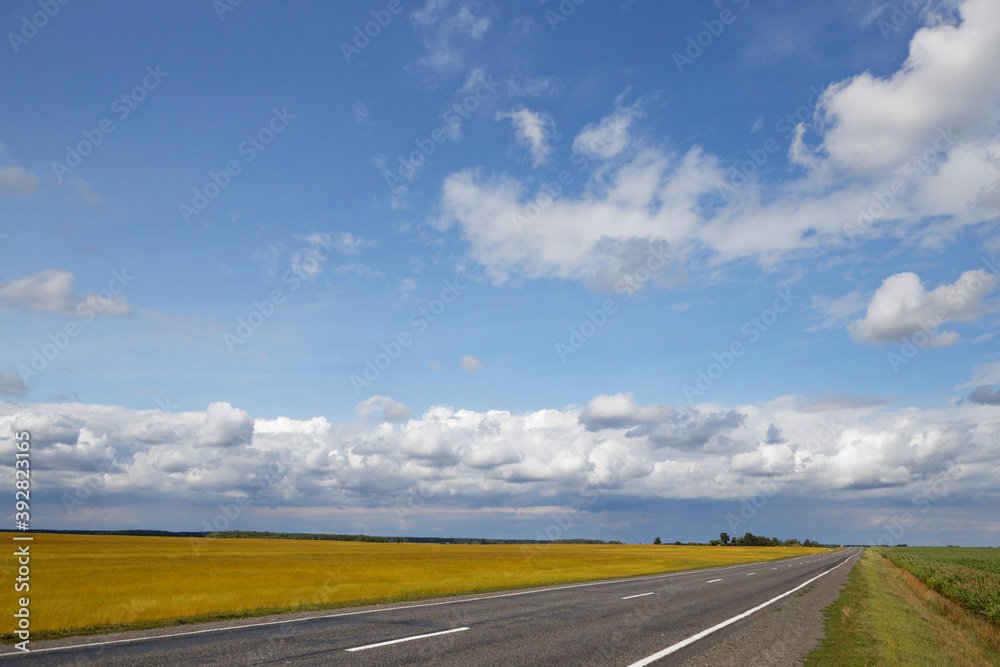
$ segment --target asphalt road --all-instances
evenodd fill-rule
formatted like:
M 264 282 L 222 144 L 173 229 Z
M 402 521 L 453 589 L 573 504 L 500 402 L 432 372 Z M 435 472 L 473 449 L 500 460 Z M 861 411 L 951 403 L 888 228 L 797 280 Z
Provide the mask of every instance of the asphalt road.
M 397 665 L 483 666 L 558 665 L 676 665 L 715 642 L 722 642 L 761 611 L 797 594 L 808 594 L 810 581 L 837 567 L 847 570 L 862 550 L 854 548 L 832 554 L 643 577 L 456 598 L 230 622 L 32 643 L 29 655 L 5 645 L 0 650 L 0 665 L 263 665 L 274 664 L 376 666 Z

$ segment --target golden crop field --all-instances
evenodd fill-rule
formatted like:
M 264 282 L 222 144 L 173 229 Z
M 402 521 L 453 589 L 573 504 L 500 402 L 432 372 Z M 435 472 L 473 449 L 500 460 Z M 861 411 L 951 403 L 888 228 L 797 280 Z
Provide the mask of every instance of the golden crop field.
M 455 545 L 262 539 L 198 539 L 153 537 L 36 534 L 31 546 L 30 605 L 32 635 L 42 632 L 86 632 L 101 628 L 156 624 L 183 619 L 201 619 L 361 604 L 657 573 L 812 554 L 824 549 L 796 547 L 741 547 L 559 544 L 551 545 Z M 11 592 L 3 596 L 4 636 L 13 631 L 15 558 L 4 557 L 0 584 Z M 9 533 L 0 535 L 12 544 Z

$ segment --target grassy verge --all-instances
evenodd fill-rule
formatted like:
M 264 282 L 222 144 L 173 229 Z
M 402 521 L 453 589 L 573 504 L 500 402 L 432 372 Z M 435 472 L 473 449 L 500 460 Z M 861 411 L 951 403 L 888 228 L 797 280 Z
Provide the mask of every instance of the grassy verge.
M 818 649 L 807 657 L 805 664 L 809 666 L 900 665 L 1000 665 L 1000 629 L 981 616 L 969 612 L 956 603 L 930 589 L 908 572 L 897 567 L 872 549 L 867 549 L 863 557 L 852 569 L 848 583 L 840 597 L 827 611 L 826 636 Z

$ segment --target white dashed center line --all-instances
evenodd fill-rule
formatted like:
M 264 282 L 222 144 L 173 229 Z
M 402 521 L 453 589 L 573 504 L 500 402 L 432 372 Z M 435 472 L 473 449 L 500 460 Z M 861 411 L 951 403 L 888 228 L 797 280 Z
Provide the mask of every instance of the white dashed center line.
M 351 652 L 363 650 L 390 645 L 420 639 L 432 637 L 459 632 L 469 630 L 469 627 L 463 627 L 431 633 L 408 637 L 357 647 L 346 649 L 346 651 Z

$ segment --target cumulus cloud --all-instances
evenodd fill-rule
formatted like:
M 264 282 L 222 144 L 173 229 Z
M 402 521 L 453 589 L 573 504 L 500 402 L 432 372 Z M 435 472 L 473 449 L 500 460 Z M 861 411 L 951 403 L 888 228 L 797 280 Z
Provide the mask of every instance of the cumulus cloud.
M 965 137 L 987 136 L 993 132 L 1000 117 L 996 101 L 1000 91 L 1000 25 L 1000 10 L 995 0 L 967 0 L 958 4 L 959 22 L 951 22 L 938 17 L 934 23 L 918 30 L 911 40 L 909 56 L 900 69 L 890 77 L 880 78 L 866 72 L 829 88 L 825 93 L 817 111 L 822 126 L 827 126 L 822 147 L 836 163 L 862 171 L 877 171 L 897 166 L 932 145 L 940 130 L 949 129 Z
M 966 403 L 938 411 L 909 407 L 898 410 L 844 407 L 822 414 L 798 411 L 795 396 L 756 405 L 672 407 L 660 404 L 636 405 L 629 394 L 597 397 L 584 408 L 540 409 L 518 414 L 500 410 L 477 412 L 438 405 L 404 422 L 391 423 L 404 408 L 382 395 L 359 403 L 360 421 L 333 425 L 325 419 L 256 419 L 228 403 L 214 403 L 203 411 L 175 413 L 86 404 L 29 404 L 0 402 L 0 431 L 29 430 L 38 446 L 35 463 L 44 474 L 51 499 L 73 492 L 85 477 L 96 478 L 85 502 L 120 508 L 154 502 L 142 523 L 155 526 L 164 507 L 202 506 L 216 515 L 219 504 L 244 498 L 244 506 L 284 508 L 289 512 L 391 511 L 416 488 L 425 507 L 482 508 L 550 506 L 595 489 L 611 504 L 646 498 L 679 499 L 737 499 L 755 491 L 755 478 L 768 477 L 790 497 L 835 499 L 894 494 L 906 504 L 919 484 L 946 470 L 954 474 L 954 495 L 995 491 L 1000 481 L 997 447 L 1000 429 L 993 406 Z M 12 462 L 12 440 L 0 441 L 0 460 Z
M 653 404 L 646 406 L 636 406 L 633 401 L 633 396 L 631 392 L 612 395 L 600 395 L 591 400 L 582 412 L 580 420 L 587 430 L 596 431 L 607 429 L 615 429 L 630 428 L 641 424 L 656 423 L 676 418 L 677 412 L 673 407 L 663 404 Z
M 533 159 L 533 166 L 538 166 L 547 162 L 552 149 L 549 139 L 554 129 L 555 123 L 550 114 L 542 112 L 536 112 L 523 107 L 517 110 L 496 113 L 496 120 L 510 119 L 514 126 L 516 138 L 520 144 L 528 147 Z
M 673 421 L 638 426 L 626 433 L 627 438 L 645 437 L 650 446 L 656 448 L 670 448 L 682 450 L 692 450 L 701 448 L 722 436 L 743 426 L 747 415 L 734 410 L 723 412 L 704 413 L 687 411 L 679 413 Z M 725 446 L 728 442 L 718 441 L 717 444 Z
M 0 396 L 13 397 L 22 397 L 27 394 L 28 390 L 27 386 L 17 373 L 9 370 L 5 370 L 0 373 Z
M 232 447 L 249 444 L 253 433 L 253 420 L 246 411 L 235 408 L 227 403 L 220 402 L 212 404 L 206 409 L 204 421 L 196 431 L 196 442 L 198 446 L 207 447 Z
M 386 396 L 376 395 L 357 403 L 356 410 L 359 416 L 363 419 L 374 416 L 379 417 L 387 421 L 402 421 L 411 417 L 412 413 L 409 407 Z
M 996 406 L 1000 405 L 1000 390 L 995 390 L 989 385 L 980 385 L 968 396 L 968 400 L 975 404 L 986 405 L 992 405 Z
M 124 296 L 109 290 L 101 290 L 97 292 L 89 292 L 83 297 L 75 295 L 73 291 L 75 278 L 71 272 L 59 269 L 48 269 L 36 274 L 0 283 L 0 305 L 14 306 L 34 311 L 70 315 L 86 314 L 91 310 L 111 316 L 128 316 L 131 310 Z M 119 290 L 125 287 L 120 281 L 114 285 Z
M 461 367 L 470 373 L 478 373 L 483 369 L 483 365 L 479 358 L 471 355 L 469 356 L 465 356 L 461 359 L 460 363 Z
M 918 276 L 910 272 L 899 273 L 885 279 L 874 295 L 863 318 L 852 321 L 848 327 L 852 339 L 861 342 L 881 343 L 897 341 L 923 331 L 928 337 L 927 347 L 949 346 L 959 339 L 958 333 L 938 330 L 941 325 L 950 321 L 972 321 L 989 311 L 983 300 L 996 286 L 997 276 L 981 269 L 964 272 L 954 284 L 940 286 L 930 291 L 925 290 Z
M 782 439 L 780 429 L 773 423 L 771 423 L 768 428 L 764 443 L 770 445 L 782 444 L 787 441 L 783 438 Z

